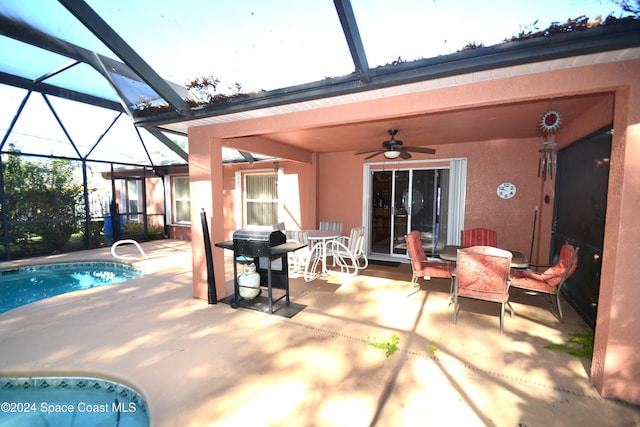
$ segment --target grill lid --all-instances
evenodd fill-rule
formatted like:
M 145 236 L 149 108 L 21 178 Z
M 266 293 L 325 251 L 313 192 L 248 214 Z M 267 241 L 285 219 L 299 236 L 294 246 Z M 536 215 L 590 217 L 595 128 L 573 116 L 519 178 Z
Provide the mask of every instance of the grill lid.
M 282 231 L 276 230 L 257 230 L 239 229 L 234 232 L 233 237 L 234 242 L 254 242 L 257 244 L 267 244 L 270 246 L 275 246 L 286 243 L 286 236 Z

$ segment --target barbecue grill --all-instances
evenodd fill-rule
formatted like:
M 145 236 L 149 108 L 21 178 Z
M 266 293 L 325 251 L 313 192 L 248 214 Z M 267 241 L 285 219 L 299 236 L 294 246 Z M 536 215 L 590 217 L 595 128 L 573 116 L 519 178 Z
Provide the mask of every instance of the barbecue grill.
M 289 303 L 288 265 L 287 258 L 288 253 L 307 246 L 297 243 L 287 243 L 285 234 L 278 230 L 257 230 L 239 229 L 234 232 L 232 241 L 217 243 L 216 247 L 234 250 L 234 296 L 230 303 L 232 307 L 236 308 L 242 305 L 243 299 L 239 293 L 238 273 L 237 264 L 253 262 L 256 266 L 256 270 L 260 275 L 260 287 L 267 287 L 268 295 L 269 314 L 273 314 L 273 303 L 280 301 L 284 298 L 287 304 Z M 274 301 L 272 289 L 284 289 L 284 294 Z
M 272 254 L 272 248 L 279 245 L 286 243 L 286 235 L 280 231 L 276 230 L 253 230 L 241 229 L 235 231 L 233 235 L 234 252 L 236 256 L 241 256 L 257 258 L 258 257 L 270 257 Z

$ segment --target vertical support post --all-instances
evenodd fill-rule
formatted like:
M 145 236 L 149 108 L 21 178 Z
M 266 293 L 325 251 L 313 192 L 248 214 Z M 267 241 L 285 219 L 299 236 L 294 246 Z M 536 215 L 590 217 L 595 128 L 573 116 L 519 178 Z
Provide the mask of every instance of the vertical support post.
M 149 239 L 148 230 L 148 220 L 147 197 L 147 188 L 146 184 L 147 176 L 147 166 L 143 167 L 142 182 L 142 190 L 143 222 L 143 231 L 144 237 L 147 241 Z
M 0 206 L 2 213 L 2 224 L 4 241 L 5 251 L 5 260 L 10 260 L 11 258 L 10 254 L 9 235 L 7 208 L 6 197 L 4 185 L 4 168 L 2 158 L 0 155 Z
M 215 285 L 214 266 L 213 267 L 212 249 L 205 210 L 201 209 L 201 219 L 203 231 L 203 237 L 205 250 L 207 273 L 208 297 L 208 304 L 217 304 L 217 293 Z
M 112 195 L 112 199 L 110 203 L 110 210 L 112 225 L 113 240 L 116 241 L 120 238 L 121 234 L 120 219 L 119 212 L 116 200 L 116 191 L 115 176 L 114 165 L 115 164 L 111 163 L 111 177 Z
M 91 246 L 91 219 L 89 199 L 88 188 L 88 184 L 87 169 L 86 160 L 84 157 L 82 160 L 83 188 L 84 207 L 85 215 L 85 248 L 90 250 Z
M 532 235 L 531 245 L 530 249 L 529 262 L 532 262 L 533 252 L 534 246 L 535 236 L 537 221 L 538 207 L 536 206 L 534 213 L 534 217 Z

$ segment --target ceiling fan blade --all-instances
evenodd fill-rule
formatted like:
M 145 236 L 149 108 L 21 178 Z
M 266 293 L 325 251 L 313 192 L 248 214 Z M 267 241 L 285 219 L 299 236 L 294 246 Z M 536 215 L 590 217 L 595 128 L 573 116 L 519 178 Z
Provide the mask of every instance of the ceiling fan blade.
M 371 149 L 358 151 L 354 153 L 354 155 L 358 155 L 363 154 L 376 152 L 380 152 L 383 151 L 378 148 L 374 149 Z
M 384 152 L 382 151 L 384 150 L 377 150 L 377 152 L 366 157 L 365 160 L 372 158 Z
M 431 148 L 417 147 L 403 147 L 406 149 L 410 151 L 422 153 L 433 154 L 435 154 L 436 150 Z
M 402 146 L 403 144 L 404 143 L 400 140 L 391 139 L 391 140 L 384 141 L 382 144 L 383 148 L 387 149 L 388 150 L 392 149 L 395 147 Z
M 390 158 L 394 158 L 399 157 L 405 160 L 411 158 L 412 156 L 409 151 L 431 154 L 435 154 L 436 150 L 431 148 L 417 147 L 409 147 L 403 146 L 403 142 L 400 140 L 396 140 L 395 137 L 398 131 L 394 129 L 387 131 L 391 137 L 389 140 L 383 141 L 382 145 L 383 149 L 374 149 L 357 151 L 353 154 L 364 154 L 373 153 L 365 158 L 365 160 L 369 159 L 380 154 L 385 154 L 385 157 Z

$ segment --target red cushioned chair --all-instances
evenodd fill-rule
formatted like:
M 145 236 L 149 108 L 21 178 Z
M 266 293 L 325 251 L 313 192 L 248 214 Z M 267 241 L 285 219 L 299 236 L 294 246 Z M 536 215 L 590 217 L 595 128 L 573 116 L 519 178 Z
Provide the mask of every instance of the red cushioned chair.
M 496 231 L 483 228 L 473 228 L 475 229 L 462 230 L 462 246 L 466 247 L 477 246 L 486 246 L 497 247 L 497 233 Z
M 457 264 L 453 280 L 454 286 L 453 294 L 454 310 L 454 324 L 456 324 L 459 307 L 459 298 L 462 297 L 501 303 L 500 319 L 500 331 L 502 335 L 503 329 L 505 306 L 509 307 L 512 319 L 515 313 L 509 302 L 509 274 L 512 255 L 509 251 L 487 246 L 475 246 L 475 247 L 459 249 L 457 255 Z
M 409 295 L 417 291 L 413 288 L 419 288 L 418 279 L 422 277 L 426 280 L 430 280 L 431 277 L 446 278 L 452 278 L 452 272 L 453 268 L 452 263 L 433 261 L 429 261 L 424 251 L 421 240 L 419 230 L 414 230 L 405 236 L 405 240 L 408 248 L 408 255 L 411 262 L 412 272 L 412 278 L 409 290 Z
M 560 301 L 561 289 L 567 279 L 573 274 L 577 267 L 577 259 L 578 249 L 569 244 L 564 244 L 561 248 L 557 263 L 551 266 L 531 265 L 534 267 L 549 267 L 543 273 L 538 273 L 531 271 L 516 271 L 511 286 L 533 292 L 546 294 L 550 296 L 554 295 L 556 298 L 551 298 L 552 302 L 556 307 L 560 320 L 564 321 Z

